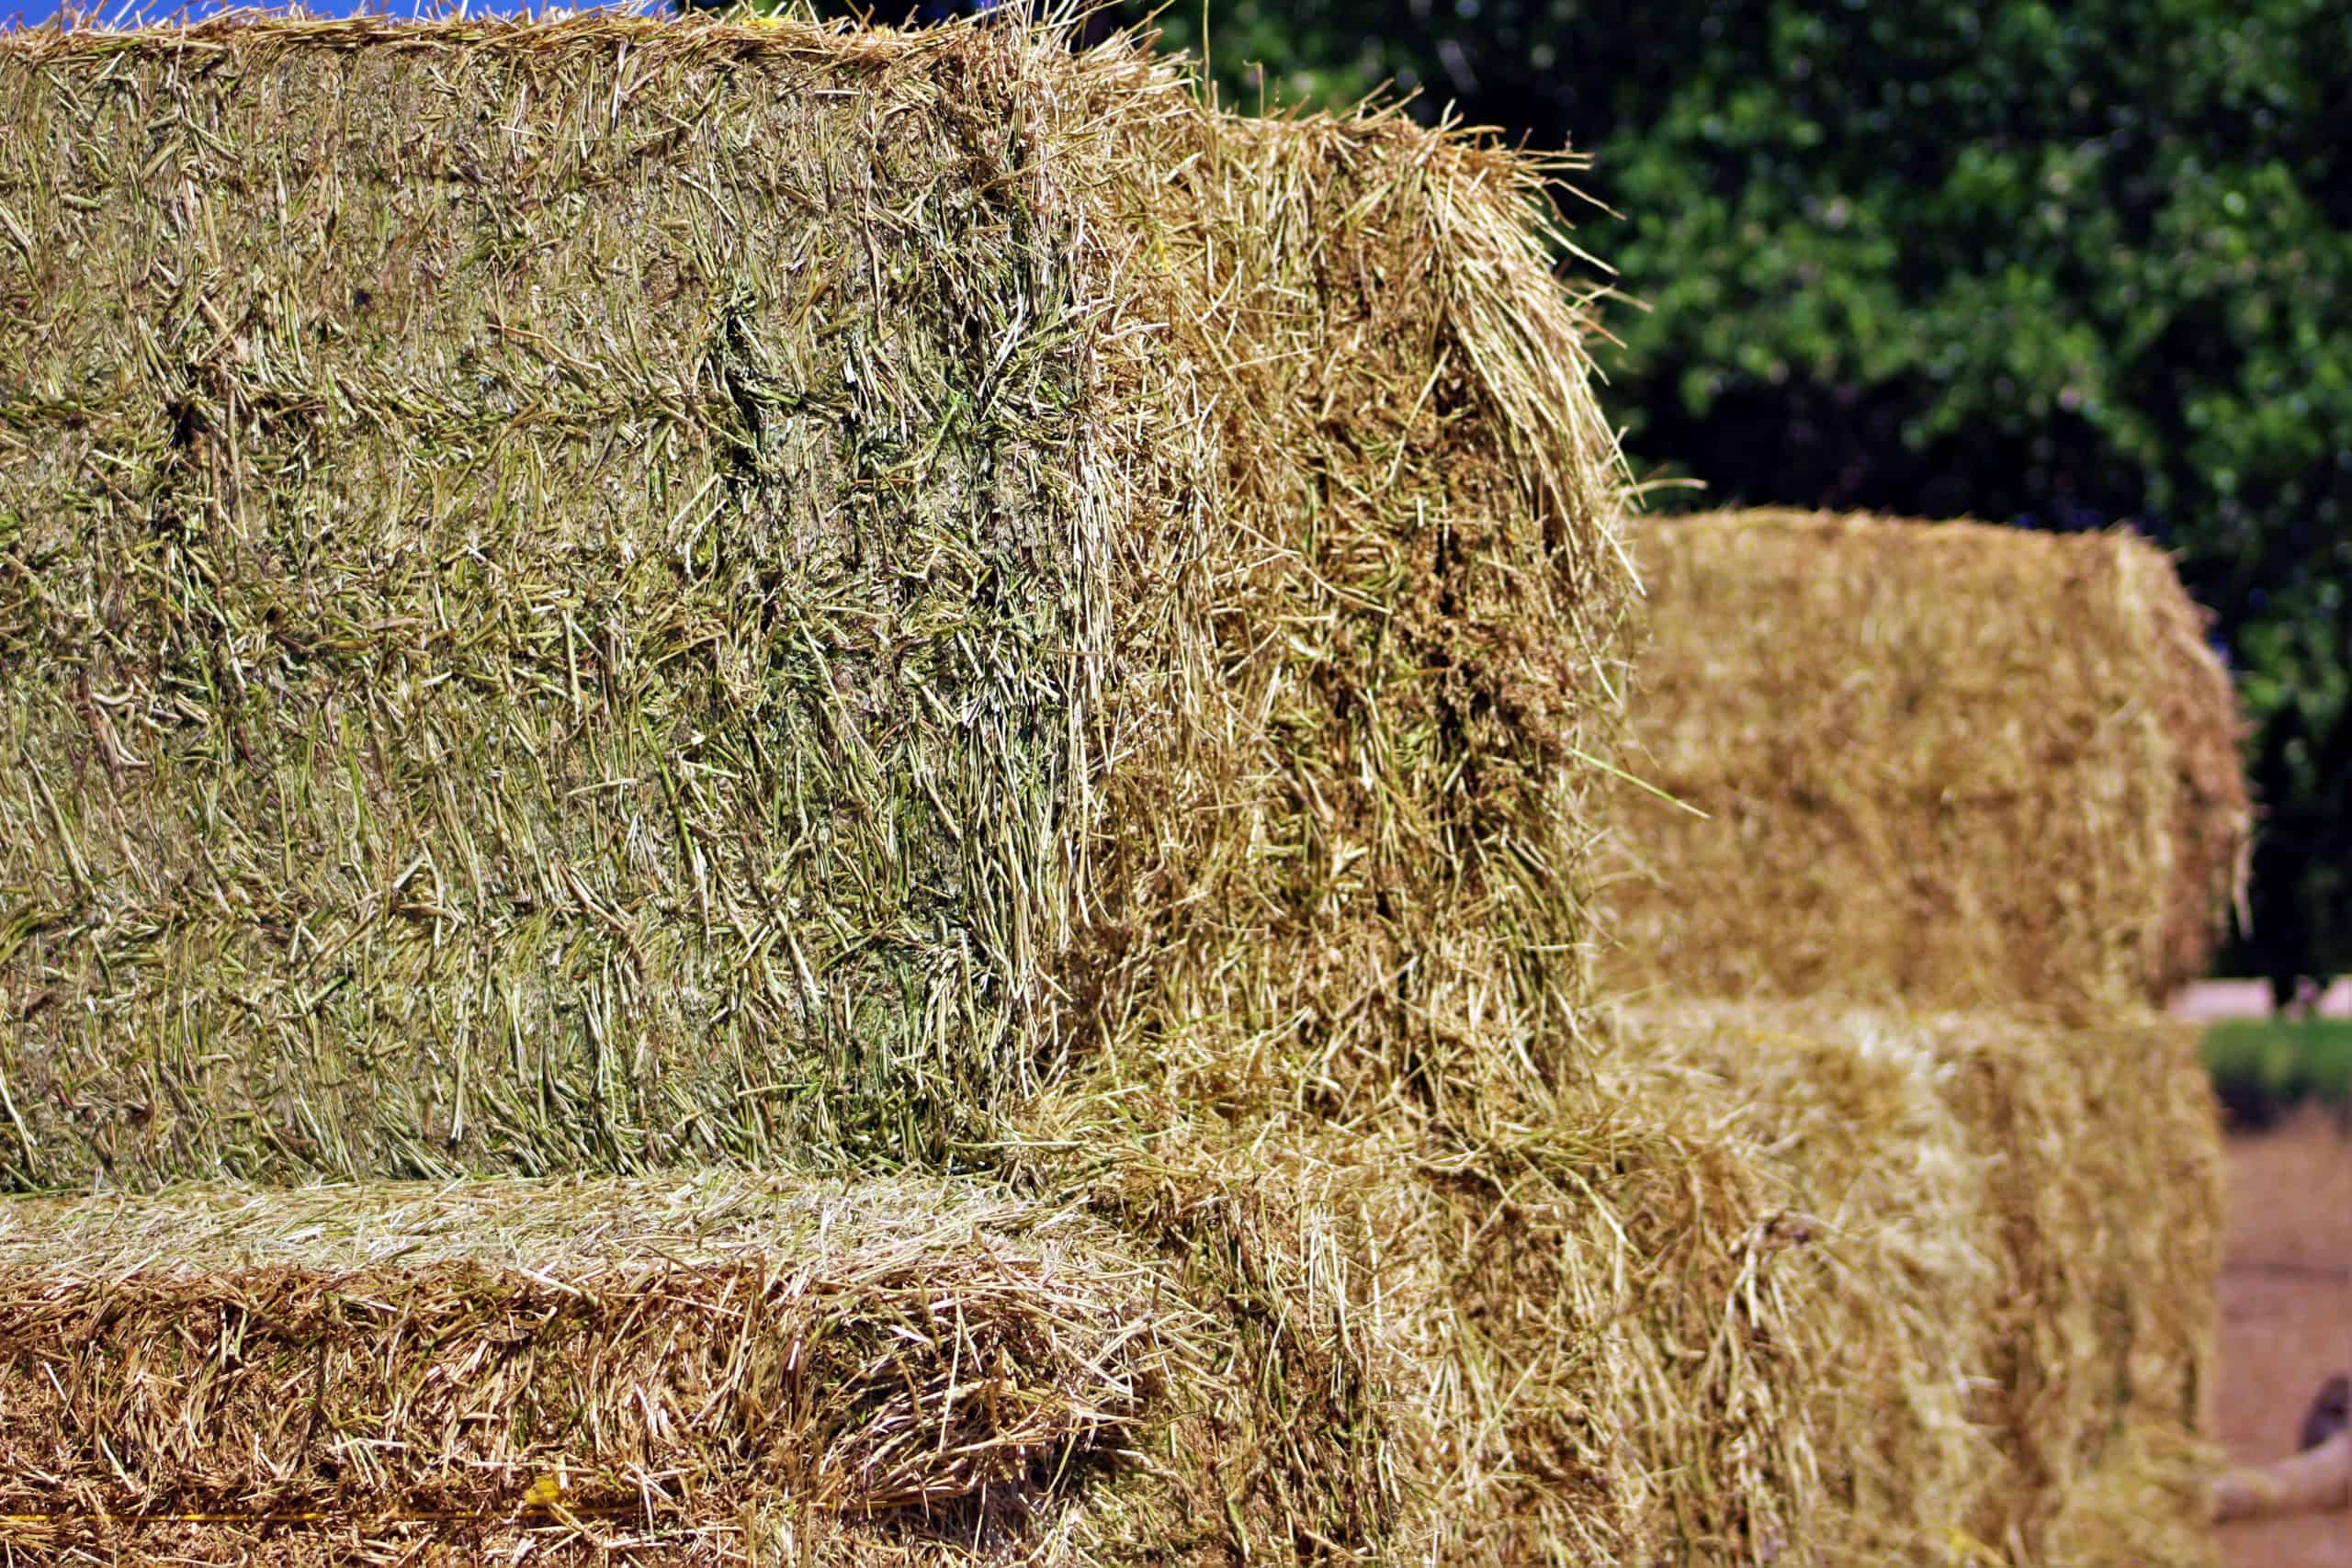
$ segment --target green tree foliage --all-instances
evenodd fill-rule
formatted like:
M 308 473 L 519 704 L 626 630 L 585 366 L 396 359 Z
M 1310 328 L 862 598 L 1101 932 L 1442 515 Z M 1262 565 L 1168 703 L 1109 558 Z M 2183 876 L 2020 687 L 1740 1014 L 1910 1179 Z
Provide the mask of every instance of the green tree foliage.
M 2176 551 L 2238 672 L 2255 728 L 2247 752 L 2266 808 L 2245 963 L 2280 978 L 2352 967 L 2352 8 L 2341 0 L 2092 0 L 2068 6 L 1940 0 L 1758 0 L 1657 7 L 1615 0 L 1239 0 L 1159 17 L 1168 44 L 1207 48 L 1227 102 L 1346 101 L 1385 84 L 1542 147 L 1573 144 L 1598 156 L 1586 188 L 1625 217 L 1588 222 L 1588 242 L 1623 274 L 1612 396 L 1637 464 L 1705 480 L 1708 501 L 1837 506 L 2075 527 L 2132 519 Z

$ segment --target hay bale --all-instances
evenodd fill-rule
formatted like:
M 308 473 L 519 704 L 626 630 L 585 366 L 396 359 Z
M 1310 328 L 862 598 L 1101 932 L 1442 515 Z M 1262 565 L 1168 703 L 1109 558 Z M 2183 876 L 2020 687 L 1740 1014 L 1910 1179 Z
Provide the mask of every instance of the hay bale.
M 1020 1185 L 1073 1197 L 1163 1256 L 1238 1360 L 1256 1370 L 1262 1408 L 1228 1404 L 1213 1467 L 1184 1471 L 1185 1427 L 1169 1427 L 1180 1557 L 1244 1559 L 1322 1541 L 1379 1560 L 1632 1564 L 1663 1562 L 1969 1562 L 2075 1565 L 2210 1562 L 2199 1434 L 2211 1384 L 2219 1196 L 2218 1132 L 2188 1032 L 2151 1015 L 2084 1029 L 2045 1013 L 1906 1015 L 1831 1007 L 1680 1004 L 1622 1015 L 1604 1033 L 1590 1079 L 1496 1115 L 1348 1127 L 1269 1111 L 1237 1117 L 1156 1084 L 1068 1084 L 1034 1105 L 1008 1171 Z M 1105 1561 L 1148 1556 L 1145 1540 L 1120 1539 Z
M 12 1344 L 0 1438 L 13 1477 L 6 1542 L 232 1561 L 336 1562 L 372 1548 L 454 1562 L 528 1540 L 559 1562 L 627 1550 L 674 1562 L 967 1560 L 1105 1563 L 1315 1559 L 1572 1562 L 1924 1561 L 1976 1539 L 2021 1563 L 2201 1561 L 2184 1412 L 2201 1396 L 2211 1258 L 2211 1129 L 2185 1063 L 2143 1034 L 2060 1036 L 2038 1022 L 1692 1008 L 1629 1021 L 1587 1084 L 1510 1122 L 1341 1131 L 1317 1117 L 1236 1116 L 1146 1087 L 1069 1082 L 1033 1104 L 1003 1160 L 1027 1201 L 993 1187 L 769 1178 L 16 1201 L 0 1210 L 0 1322 Z M 2086 1194 L 2120 1181 L 2148 1196 L 2138 1229 L 2115 1228 Z M 566 1516 L 520 1507 L 536 1482 L 561 1472 Z M 102 1503 L 113 1522 L 58 1517 L 60 1496 Z
M 1137 761 L 1112 780 L 1113 818 L 1177 826 L 1105 841 L 1102 1008 L 1128 1071 L 1236 1106 L 1270 1103 L 1354 1126 L 1451 1114 L 1570 1077 L 1586 1016 L 1594 788 L 1618 737 L 1621 617 L 1631 579 L 1620 537 L 1620 458 L 1591 393 L 1586 306 L 1555 280 L 1545 165 L 1389 113 L 1265 122 L 1189 110 L 1164 124 L 1160 169 L 1106 198 L 1165 266 L 1160 318 L 1181 348 L 1187 426 L 1209 433 L 1216 469 L 1205 496 L 1169 463 L 1167 430 L 1135 423 L 1114 450 L 1162 523 L 1186 625 L 1182 680 L 1133 737 Z M 1147 339 L 1126 338 L 1132 376 L 1158 375 Z M 1205 503 L 1224 523 L 1199 534 L 1185 520 Z
M 1802 1561 L 1927 1561 L 1978 1542 L 1981 1561 L 2080 1565 L 2212 1562 L 2201 1438 L 2211 1385 L 2221 1202 L 2219 1130 L 2189 1030 L 2150 1013 L 2084 1027 L 2041 1013 L 1909 1015 L 1815 1005 L 1681 1004 L 1629 1012 L 1605 1077 L 1659 1113 L 1710 1120 L 1755 1163 L 1771 1209 L 1761 1225 L 1771 1253 L 1745 1300 L 1777 1354 L 1777 1424 L 1799 1435 L 1815 1470 L 1787 1505 Z
M 1019 1180 L 1080 1195 L 1124 1232 L 1157 1245 L 1216 1327 L 1208 1337 L 1250 1371 L 1259 1407 L 1210 1406 L 1206 1427 L 1170 1427 L 1173 1461 L 1198 1431 L 1218 1437 L 1214 1464 L 1177 1464 L 1173 1534 L 1112 1537 L 1098 1560 L 1236 1562 L 1283 1559 L 1610 1564 L 1770 1560 L 1799 1538 L 1792 1506 L 1805 1497 L 1806 1433 L 1782 1417 L 1784 1371 L 1776 1322 L 1750 1328 L 1762 1224 L 1772 1213 L 1757 1155 L 1691 1119 L 1663 1122 L 1644 1107 L 1585 1097 L 1525 1107 L 1525 1122 L 1448 1129 L 1406 1124 L 1340 1134 L 1319 1121 L 1229 1120 L 1138 1085 L 1118 1091 L 1061 1091 L 1035 1108 L 1014 1170 Z
M 1578 1074 L 1591 845 L 1580 807 L 1612 736 L 1622 604 L 1616 457 L 1589 389 L 1581 305 L 1553 280 L 1540 164 L 1394 114 L 1254 123 L 1204 109 L 1175 66 L 1007 27 L 888 36 L 594 18 L 552 26 L 235 23 L 0 44 L 0 95 L 32 151 L 0 150 L 0 196 L 35 242 L 1 278 L 27 390 L 7 395 L 1 511 L 0 671 L 0 1173 L 13 1185 L 662 1167 L 697 1161 L 993 1164 L 1057 1213 L 1075 1191 L 1143 1247 L 1209 1346 L 1119 1438 L 1123 1464 L 1006 1551 L 1046 1562 L 1391 1556 L 1427 1547 L 1503 1560 L 1657 1538 L 1658 1487 L 1620 1473 L 1613 1401 L 1674 1392 L 1645 1313 L 1699 1333 L 1707 1299 L 1654 1274 L 1628 1313 L 1619 1287 L 1651 1221 L 1595 1208 L 1586 1146 L 1507 1147 Z M 1673 1215 L 1681 1166 L 1660 1154 L 1641 1190 Z M 1500 1189 L 1540 1219 L 1483 1227 Z
M 707 1161 L 936 1161 L 1074 1058 L 1166 1054 L 1352 1115 L 1495 1076 L 1556 1076 L 1579 1024 L 1589 854 L 1578 807 L 1608 729 L 1620 604 L 1615 459 L 1587 381 L 1578 305 L 1551 280 L 1532 163 L 1393 116 L 1260 126 L 1204 110 L 1176 67 L 1010 26 L 887 33 L 598 17 L 555 24 L 220 21 L 187 28 L 17 32 L 0 42 L 0 197 L 23 242 L 0 245 L 0 1179 L 10 1185 L 625 1169 Z
M 940 1183 L 708 1176 L 687 1182 L 510 1183 L 14 1201 L 0 1208 L 0 1327 L 25 1351 L 0 1376 L 0 1450 L 17 1479 L 0 1505 L 0 1545 L 220 1561 L 335 1562 L 370 1550 L 452 1562 L 527 1543 L 557 1562 L 618 1551 L 684 1562 L 967 1561 L 1118 1563 L 1257 1561 L 1278 1552 L 1382 1561 L 1644 1562 L 1752 1557 L 1794 1539 L 1805 1434 L 1778 1422 L 1778 1325 L 1745 1325 L 1770 1200 L 1747 1151 L 1692 1122 L 1669 1128 L 1589 1100 L 1474 1148 L 1420 1127 L 1370 1140 L 1314 1122 L 1234 1122 L 1147 1093 L 1063 1092 L 1036 1105 L 1008 1163 L 1049 1201 Z M 562 1511 L 524 1506 L 536 1483 L 560 1473 Z
M 2240 877 L 2250 824 L 2233 694 L 2166 557 L 2129 533 L 2049 535 L 1969 524 L 1934 525 L 1770 512 L 1656 521 L 1640 535 L 1652 629 L 1640 666 L 1630 768 L 1704 818 L 1624 789 L 1617 805 L 1633 861 L 1605 895 L 1616 929 L 1611 979 L 1683 995 L 1886 998 L 1921 1006 L 2158 999 L 2206 968 L 2218 922 Z
M 311 1190 L 12 1201 L 0 1208 L 0 1328 L 27 1351 L 0 1370 L 0 1450 L 17 1479 L 0 1505 L 0 1546 L 220 1561 L 338 1562 L 375 1550 L 413 1561 L 471 1561 L 526 1543 L 555 1562 L 619 1551 L 678 1562 L 968 1561 L 1093 1563 L 1260 1561 L 1277 1552 L 1370 1560 L 1651 1562 L 1679 1543 L 1712 1549 L 1772 1506 L 1743 1404 L 1770 1388 L 1743 1341 L 1694 1370 L 1678 1348 L 1706 1341 L 1736 1301 L 1750 1214 L 1736 1168 L 1585 1111 L 1573 1135 L 1527 1134 L 1473 1159 L 1422 1129 L 1372 1142 L 1327 1128 L 1232 1122 L 1148 1094 L 1063 1094 L 1036 1106 L 1009 1162 L 1047 1201 L 935 1182 L 749 1178 Z M 1650 1467 L 1623 1428 L 1663 1418 L 1721 1465 L 1705 1483 Z M 522 1506 L 536 1483 L 561 1473 L 563 1512 Z
M 836 1182 L 718 1175 L 684 1181 L 185 1191 L 147 1199 L 15 1200 L 0 1205 L 0 1336 L 11 1348 L 0 1404 L 0 1542 L 12 1551 L 302 1561 L 443 1552 L 458 1559 L 660 1549 L 668 1562 L 771 1561 L 790 1549 L 847 1562 L 953 1557 L 953 1548 L 1044 1540 L 1114 1484 L 1118 1450 L 1164 1416 L 1172 1382 L 1204 1376 L 1203 1318 L 1170 1290 L 1165 1271 L 1077 1213 L 984 1187 L 898 1180 Z

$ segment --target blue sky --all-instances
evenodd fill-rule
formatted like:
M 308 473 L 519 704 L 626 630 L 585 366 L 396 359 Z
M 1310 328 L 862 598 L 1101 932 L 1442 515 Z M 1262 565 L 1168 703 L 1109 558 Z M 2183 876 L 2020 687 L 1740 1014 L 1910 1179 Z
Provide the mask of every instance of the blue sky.
M 344 17 L 363 9 L 376 9 L 398 16 L 430 14 L 449 8 L 442 0 L 388 0 L 371 5 L 368 0 L 309 0 L 308 9 L 315 14 Z M 41 24 L 53 18 L 60 9 L 59 0 L 0 0 L 0 29 Z M 467 8 L 469 14 L 509 14 L 549 8 L 544 4 L 532 5 L 524 0 L 469 0 Z M 142 7 L 150 16 L 169 17 L 183 9 L 180 0 L 153 0 Z M 228 8 L 217 1 L 200 2 L 184 6 L 189 16 L 199 16 Z M 111 18 L 116 13 L 111 5 L 103 13 Z

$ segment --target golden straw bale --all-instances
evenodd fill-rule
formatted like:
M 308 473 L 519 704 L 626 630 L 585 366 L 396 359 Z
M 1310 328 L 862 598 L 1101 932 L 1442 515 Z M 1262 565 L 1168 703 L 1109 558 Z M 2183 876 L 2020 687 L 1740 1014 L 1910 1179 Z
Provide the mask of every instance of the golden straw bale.
M 1527 1104 L 1524 1121 L 1349 1131 L 1278 1116 L 1227 1122 L 1152 1089 L 1061 1092 L 1035 1108 L 1014 1162 L 1017 1181 L 1071 1194 L 1164 1255 L 1282 1424 L 1267 1428 L 1257 1411 L 1215 1416 L 1216 1462 L 1187 1461 L 1188 1426 L 1171 1425 L 1166 1468 L 1195 1489 L 1172 1534 L 1159 1518 L 1102 1560 L 1250 1561 L 1293 1552 L 1313 1561 L 1612 1564 L 1766 1560 L 1792 1542 L 1812 1470 L 1804 1430 L 1786 1419 L 1784 1327 L 1772 1303 L 1758 1317 L 1757 1280 L 1775 1251 L 1771 1168 L 1705 1120 L 1588 1096 Z
M 676 1561 L 757 1561 L 796 1540 L 839 1559 L 1053 1538 L 1144 1428 L 1163 1418 L 1174 1381 L 1207 1381 L 1203 1316 L 1170 1290 L 1166 1271 L 1082 1215 L 989 1187 L 904 1179 L 844 1182 L 720 1174 L 689 1180 L 185 1190 L 164 1195 L 0 1201 L 0 1338 L 11 1347 L 0 1411 L 0 1540 L 10 1549 L 210 1556 L 451 1552 L 659 1545 Z
M 2213 1560 L 2204 1492 L 2206 1405 L 2211 1394 L 2221 1197 L 2220 1131 L 2190 1030 L 2154 1014 L 2125 1014 L 2089 1027 L 2045 1012 L 1907 1014 L 1833 1004 L 1675 1004 L 1628 1011 L 1609 1074 L 1628 1098 L 1711 1114 L 1762 1164 L 1776 1210 L 1769 1228 L 1794 1244 L 1777 1265 L 1783 1423 L 1801 1432 L 1818 1471 L 1796 1512 L 1806 1561 L 1940 1561 L 1956 1541 L 1979 1543 L 1981 1562 L 2046 1564 L 2198 1563 Z
M 2166 557 L 2130 533 L 2054 535 L 1979 525 L 1760 511 L 1657 521 L 1640 530 L 1641 563 L 1650 600 L 1627 768 L 1690 810 L 1626 787 L 1616 807 L 1627 853 L 1605 897 L 1615 928 L 1610 972 L 1623 986 L 1684 995 L 1891 998 L 1918 1006 L 2154 1000 L 2203 972 L 2245 855 L 2251 814 L 2236 750 L 2240 723 L 2232 688 Z

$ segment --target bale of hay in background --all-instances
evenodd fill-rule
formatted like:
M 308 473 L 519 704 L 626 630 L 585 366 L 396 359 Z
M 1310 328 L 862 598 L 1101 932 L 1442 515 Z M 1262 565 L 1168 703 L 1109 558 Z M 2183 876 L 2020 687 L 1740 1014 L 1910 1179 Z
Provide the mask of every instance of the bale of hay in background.
M 558 24 L 220 21 L 185 29 L 23 31 L 0 43 L 0 196 L 27 243 L 0 248 L 0 1159 L 8 1185 L 621 1169 L 712 1160 L 937 1160 L 1076 1056 L 1182 1055 L 1213 1079 L 1351 1114 L 1429 1107 L 1476 1078 L 1558 1076 L 1579 1028 L 1589 842 L 1579 807 L 1614 706 L 1613 634 L 1624 599 L 1613 448 L 1590 396 L 1577 303 L 1552 280 L 1532 163 L 1396 116 L 1253 126 L 1203 109 L 1179 73 L 1123 43 L 1077 55 L 1057 32 L 975 25 L 903 35 L 601 17 Z
M 1818 1470 L 1789 1505 L 1801 1561 L 1945 1561 L 2047 1565 L 2211 1562 L 2201 1434 L 2211 1385 L 2221 1196 L 2219 1128 L 2196 1056 L 2193 1032 L 2154 1014 L 2131 1014 L 2088 1028 L 2044 1013 L 1908 1015 L 1815 1004 L 1679 1004 L 1627 1012 L 1603 1074 L 1630 1100 L 1715 1122 L 1721 1137 L 1749 1149 L 1770 1197 L 1775 1257 L 1747 1300 L 1770 1307 L 1780 1423 L 1803 1436 Z
M 713 1176 L 688 1181 L 198 1191 L 141 1199 L 17 1200 L 0 1206 L 0 1334 L 11 1349 L 0 1414 L 0 1539 L 11 1550 L 236 1558 L 241 1551 L 407 1553 L 663 1550 L 666 1561 L 773 1561 L 791 1551 L 854 1562 L 1050 1540 L 1116 1485 L 1117 1453 L 1166 1416 L 1176 1382 L 1209 1383 L 1203 1317 L 1172 1291 L 1167 1271 L 1080 1214 L 981 1186 Z
M 1968 524 L 1936 525 L 1768 512 L 1655 521 L 1639 535 L 1651 629 L 1641 660 L 1629 769 L 1704 817 L 1626 788 L 1616 806 L 1631 863 L 1609 882 L 1612 981 L 1683 995 L 1900 998 L 1917 1006 L 2158 999 L 2202 972 L 2242 866 L 2250 825 L 2232 688 L 2166 557 L 2129 533 L 2050 535 Z

